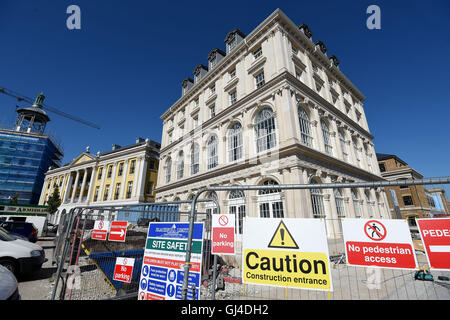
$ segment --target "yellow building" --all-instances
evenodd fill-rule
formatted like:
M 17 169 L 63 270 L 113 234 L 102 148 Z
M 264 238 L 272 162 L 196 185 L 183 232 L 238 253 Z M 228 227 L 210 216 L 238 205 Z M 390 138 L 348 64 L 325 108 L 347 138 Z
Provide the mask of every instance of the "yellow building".
M 55 188 L 58 186 L 62 203 L 52 220 L 57 224 L 62 214 L 77 206 L 114 206 L 131 205 L 146 202 L 152 202 L 156 199 L 154 191 L 158 173 L 160 144 L 148 139 L 137 138 L 135 144 L 124 147 L 113 144 L 112 150 L 94 155 L 89 152 L 89 147 L 71 162 L 59 168 L 49 169 L 46 173 L 44 184 L 39 201 L 39 205 L 44 205 Z

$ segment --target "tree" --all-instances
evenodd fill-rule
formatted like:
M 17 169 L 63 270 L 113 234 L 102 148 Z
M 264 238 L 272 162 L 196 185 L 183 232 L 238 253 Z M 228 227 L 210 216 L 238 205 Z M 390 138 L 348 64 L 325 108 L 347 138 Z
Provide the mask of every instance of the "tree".
M 14 197 L 10 200 L 9 204 L 11 205 L 15 205 L 18 204 L 18 194 L 16 193 Z
M 59 194 L 59 190 L 58 186 L 56 186 L 53 192 L 47 201 L 48 210 L 50 214 L 54 214 L 58 209 L 61 204 L 61 200 Z

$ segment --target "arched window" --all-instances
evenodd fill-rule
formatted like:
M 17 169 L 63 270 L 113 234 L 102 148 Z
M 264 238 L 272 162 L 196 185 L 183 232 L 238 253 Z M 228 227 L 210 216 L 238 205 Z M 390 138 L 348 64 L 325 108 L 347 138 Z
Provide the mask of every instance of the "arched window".
M 332 155 L 332 150 L 331 135 L 327 124 L 324 120 L 320 120 L 323 137 L 325 149 L 325 152 L 330 155 Z
M 228 134 L 228 145 L 229 161 L 232 162 L 242 158 L 243 150 L 242 127 L 240 123 L 236 123 L 229 129 Z
M 313 217 L 316 218 L 326 217 L 325 210 L 323 200 L 323 194 L 321 189 L 310 189 L 311 200 L 312 204 Z M 315 179 L 311 179 L 309 184 L 317 184 L 317 182 Z
M 166 163 L 166 183 L 170 182 L 171 178 L 171 174 L 172 164 L 171 158 L 169 158 Z
M 340 189 L 335 189 L 333 190 L 334 194 L 338 217 L 345 217 L 346 215 L 345 209 L 344 198 Z
M 346 143 L 344 134 L 340 129 L 338 132 L 341 149 L 344 161 L 348 162 L 349 158 L 348 156 L 347 143 Z
M 362 217 L 362 211 L 359 197 L 358 193 L 356 189 L 351 189 L 353 204 L 355 212 L 355 216 L 358 218 Z
M 311 123 L 309 117 L 307 113 L 302 107 L 298 107 L 298 114 L 300 127 L 301 139 L 302 143 L 309 147 L 313 147 L 313 139 L 311 127 Z
M 191 149 L 191 174 L 193 175 L 199 172 L 199 148 L 198 144 L 194 143 Z
M 243 220 L 246 215 L 245 198 L 244 192 L 241 190 L 231 190 L 228 197 L 228 202 L 229 214 L 234 214 L 236 218 L 235 217 L 236 224 L 235 228 L 235 232 L 239 234 L 242 234 L 243 226 Z
M 209 214 L 218 214 L 218 212 L 219 212 L 215 202 L 209 201 L 210 202 L 206 202 L 205 206 L 206 208 L 206 212 Z M 211 191 L 206 194 L 205 199 L 215 199 L 218 203 L 218 198 L 216 192 L 212 191 Z
M 178 156 L 177 169 L 177 179 L 179 179 L 183 178 L 184 172 L 184 154 L 181 150 Z
M 269 190 L 258 190 L 258 197 L 259 209 L 260 217 L 265 218 L 283 218 L 284 216 L 283 203 L 281 198 L 280 189 L 273 189 Z M 262 185 L 267 186 L 278 185 L 277 181 L 271 180 L 265 180 Z
M 215 168 L 218 164 L 218 141 L 216 136 L 211 136 L 207 144 L 207 165 L 208 169 L 210 169 Z
M 273 115 L 273 111 L 269 108 L 265 108 L 259 112 L 255 118 L 255 126 L 256 136 L 257 152 L 265 151 L 272 148 L 276 146 L 275 124 L 275 120 Z

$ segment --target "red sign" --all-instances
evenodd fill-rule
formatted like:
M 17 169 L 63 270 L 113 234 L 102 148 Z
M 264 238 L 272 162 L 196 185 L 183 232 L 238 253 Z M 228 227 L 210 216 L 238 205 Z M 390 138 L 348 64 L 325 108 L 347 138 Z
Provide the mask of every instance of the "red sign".
M 95 221 L 94 228 L 92 234 L 92 239 L 99 240 L 106 240 L 108 231 L 109 229 L 109 222 L 105 221 L 97 220 L 99 221 Z
M 431 269 L 446 270 L 450 270 L 450 218 L 432 218 L 430 219 L 417 219 L 418 226 L 425 249 L 429 265 Z
M 212 254 L 222 254 L 235 255 L 235 215 L 212 215 Z
M 126 221 L 115 221 L 111 222 L 111 228 L 110 226 L 109 236 L 108 240 L 111 241 L 125 242 L 127 226 L 128 226 L 128 222 Z
M 116 264 L 114 272 L 114 276 L 113 278 L 114 280 L 123 282 L 130 283 L 132 279 L 132 274 L 134 263 L 134 258 L 118 257 L 116 259 Z
M 417 265 L 414 249 L 408 225 L 405 220 L 389 219 L 372 220 L 359 218 L 357 219 L 344 219 L 342 223 L 343 227 L 347 264 L 359 266 L 407 269 L 415 269 Z

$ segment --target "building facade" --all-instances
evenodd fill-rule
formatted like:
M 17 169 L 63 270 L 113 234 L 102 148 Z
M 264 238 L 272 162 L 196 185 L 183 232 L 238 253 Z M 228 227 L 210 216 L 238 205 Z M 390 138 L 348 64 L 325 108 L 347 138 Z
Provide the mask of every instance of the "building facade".
M 311 30 L 304 24 L 297 26 L 281 10 L 276 10 L 248 35 L 237 29 L 231 31 L 225 38 L 225 51 L 214 49 L 208 54 L 208 65 L 199 64 L 193 71 L 193 78 L 186 78 L 182 83 L 182 96 L 161 117 L 163 121 L 162 144 L 156 201 L 186 200 L 192 198 L 195 192 L 207 186 L 301 184 L 377 181 L 382 180 L 376 160 L 372 134 L 369 130 L 362 103 L 365 97 L 340 70 L 338 60 L 335 55 L 328 56 L 325 44 L 320 41 L 313 42 Z M 368 189 L 312 190 L 238 191 L 206 194 L 202 197 L 217 197 L 221 212 L 236 214 L 240 222 L 244 216 L 261 217 L 326 217 L 337 222 L 331 227 L 338 228 L 338 217 L 390 217 L 383 189 Z M 212 205 L 199 204 L 198 208 L 215 211 Z
M 445 197 L 445 191 L 441 188 L 426 188 L 422 185 L 414 186 L 400 186 L 386 187 L 387 199 L 392 216 L 396 218 L 407 219 L 411 228 L 416 226 L 415 218 L 428 218 L 443 215 L 448 213 L 447 201 Z M 376 153 L 377 158 L 381 174 L 385 179 L 390 181 L 401 180 L 408 180 L 423 179 L 423 175 L 418 172 L 397 156 L 392 154 L 386 154 Z
M 138 138 L 135 144 L 123 147 L 114 144 L 111 151 L 94 155 L 89 152 L 89 147 L 71 162 L 59 168 L 51 169 L 46 173 L 44 187 L 38 204 L 44 205 L 57 186 L 62 203 L 52 220 L 57 224 L 62 214 L 77 206 L 117 206 L 138 204 L 146 202 L 153 202 L 155 198 L 154 190 L 156 185 L 159 162 L 159 156 L 160 144 L 147 139 Z
M 59 167 L 63 154 L 61 147 L 54 140 L 45 134 L 45 128 L 50 119 L 42 108 L 42 104 L 45 97 L 40 93 L 32 106 L 17 109 L 18 116 L 13 129 L 0 129 L 0 203 L 8 203 L 16 196 L 19 204 L 38 204 L 39 198 L 44 182 L 45 172 L 51 167 Z

